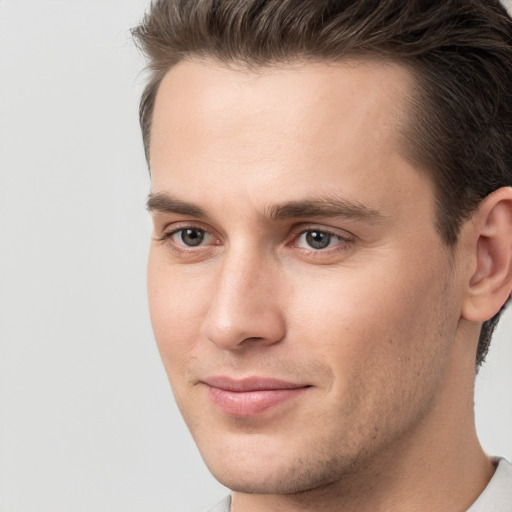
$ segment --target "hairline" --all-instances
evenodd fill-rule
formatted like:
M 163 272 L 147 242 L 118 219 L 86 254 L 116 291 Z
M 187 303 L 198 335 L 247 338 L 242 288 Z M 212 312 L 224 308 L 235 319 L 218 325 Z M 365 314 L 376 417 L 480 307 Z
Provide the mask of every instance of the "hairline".
M 147 89 L 144 93 L 143 98 L 152 100 L 148 111 L 143 111 L 141 103 L 140 118 L 147 160 L 149 166 L 149 151 L 151 139 L 151 131 L 155 102 L 162 83 L 169 72 L 179 65 L 186 62 L 201 63 L 215 67 L 223 68 L 242 72 L 246 71 L 253 72 L 275 68 L 292 68 L 296 65 L 311 64 L 334 66 L 350 62 L 362 64 L 366 62 L 373 62 L 386 63 L 400 66 L 408 72 L 411 78 L 411 95 L 417 95 L 417 91 L 421 91 L 421 86 L 415 72 L 415 67 L 409 59 L 395 57 L 377 52 L 353 50 L 336 58 L 322 57 L 317 55 L 297 54 L 285 59 L 270 59 L 260 62 L 251 58 L 240 59 L 232 58 L 223 58 L 212 53 L 206 53 L 190 52 L 170 62 L 165 66 L 160 66 L 150 77 Z

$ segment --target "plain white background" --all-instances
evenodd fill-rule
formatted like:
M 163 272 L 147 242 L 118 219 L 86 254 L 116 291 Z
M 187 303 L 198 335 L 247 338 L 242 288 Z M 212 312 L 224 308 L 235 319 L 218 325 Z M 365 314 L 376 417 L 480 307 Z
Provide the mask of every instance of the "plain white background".
M 0 512 L 200 512 L 227 492 L 207 473 L 176 408 L 155 347 L 149 322 L 145 292 L 145 266 L 150 230 L 144 204 L 149 185 L 138 126 L 137 105 L 143 82 L 143 61 L 131 43 L 129 29 L 141 18 L 146 0 L 0 0 Z M 483 445 L 490 452 L 512 457 L 512 342 L 512 318 L 509 310 L 499 329 L 488 361 L 477 380 L 476 404 L 478 426 Z

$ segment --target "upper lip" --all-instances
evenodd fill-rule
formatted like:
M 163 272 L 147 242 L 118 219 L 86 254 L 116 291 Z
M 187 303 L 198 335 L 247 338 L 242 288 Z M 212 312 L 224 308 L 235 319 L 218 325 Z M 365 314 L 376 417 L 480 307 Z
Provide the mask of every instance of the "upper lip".
M 268 390 L 275 390 L 294 389 L 308 387 L 308 385 L 291 382 L 273 378 L 261 377 L 256 376 L 239 379 L 235 379 L 227 376 L 213 376 L 203 380 L 204 383 L 212 387 L 218 388 L 223 390 L 237 392 L 261 391 Z

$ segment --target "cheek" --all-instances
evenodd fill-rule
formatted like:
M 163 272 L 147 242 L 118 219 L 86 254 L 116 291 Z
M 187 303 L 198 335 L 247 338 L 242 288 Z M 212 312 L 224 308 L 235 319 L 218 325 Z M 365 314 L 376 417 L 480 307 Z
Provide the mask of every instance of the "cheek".
M 372 380 L 377 370 L 383 379 L 394 373 L 402 374 L 407 372 L 411 362 L 432 359 L 431 353 L 441 349 L 442 339 L 449 339 L 451 333 L 441 332 L 446 325 L 456 328 L 457 314 L 447 298 L 447 273 L 440 266 L 420 267 L 425 271 L 420 274 L 407 275 L 407 265 L 382 265 L 381 270 L 374 268 L 372 272 L 347 272 L 342 275 L 327 275 L 310 282 L 303 280 L 301 287 L 294 287 L 293 305 L 288 309 L 297 313 L 290 325 L 295 325 L 295 335 L 307 345 L 307 349 L 332 365 L 340 380 L 348 382 L 356 374 L 368 373 L 368 379 Z M 454 317 L 447 322 L 447 315 Z
M 155 338 L 165 367 L 170 377 L 180 374 L 187 357 L 194 348 L 204 316 L 208 307 L 208 283 L 204 278 L 179 272 L 162 257 L 158 254 L 150 253 L 147 278 L 150 315 Z
M 329 365 L 332 377 L 325 398 L 327 404 L 316 412 L 318 428 L 332 427 L 332 437 L 342 443 L 351 443 L 358 446 L 357 439 L 367 444 L 373 442 L 378 431 L 387 436 L 399 431 L 420 416 L 438 390 L 450 346 L 451 333 L 446 330 L 446 306 L 440 298 L 446 277 L 433 273 L 428 277 L 416 281 L 417 287 L 406 286 L 407 276 L 399 280 L 383 273 L 380 277 L 378 290 L 368 282 L 368 286 L 363 286 L 364 279 L 352 282 L 338 278 L 335 285 L 332 278 L 316 288 L 324 290 L 321 297 L 315 300 L 307 293 L 294 295 L 295 309 L 301 312 L 295 322 L 297 336 L 289 336 L 299 341 L 307 354 Z M 316 289 L 310 285 L 304 289 Z

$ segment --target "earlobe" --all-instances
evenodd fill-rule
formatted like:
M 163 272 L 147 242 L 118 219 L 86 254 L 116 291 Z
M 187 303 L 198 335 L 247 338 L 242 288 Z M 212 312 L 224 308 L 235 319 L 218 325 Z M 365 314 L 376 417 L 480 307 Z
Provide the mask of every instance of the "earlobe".
M 481 202 L 477 212 L 473 216 L 472 221 L 475 231 L 475 242 L 473 246 L 475 264 L 468 284 L 467 293 L 463 306 L 462 315 L 465 319 L 475 322 L 484 322 L 496 314 L 507 299 L 512 289 L 512 187 L 504 187 L 497 190 L 488 196 Z

